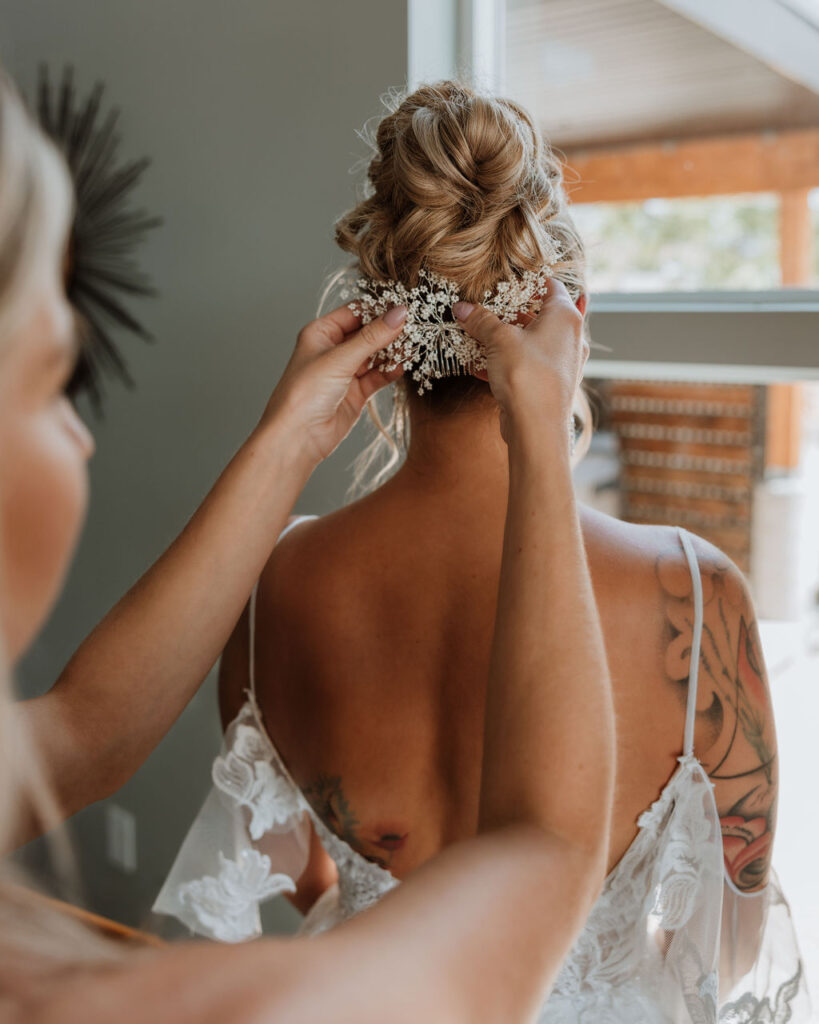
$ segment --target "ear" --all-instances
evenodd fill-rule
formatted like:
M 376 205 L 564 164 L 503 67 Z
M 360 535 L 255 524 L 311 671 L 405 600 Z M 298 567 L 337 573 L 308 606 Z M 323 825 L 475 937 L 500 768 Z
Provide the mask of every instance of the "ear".
M 586 294 L 582 293 L 578 298 L 575 304 L 577 308 L 585 318 L 588 304 L 588 298 Z

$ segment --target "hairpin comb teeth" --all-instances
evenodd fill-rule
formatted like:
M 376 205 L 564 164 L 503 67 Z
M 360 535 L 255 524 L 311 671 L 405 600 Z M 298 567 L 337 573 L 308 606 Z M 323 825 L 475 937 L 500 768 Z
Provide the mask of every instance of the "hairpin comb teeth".
M 421 269 L 417 286 L 411 289 L 399 282 L 361 277 L 355 281 L 355 288 L 347 287 L 342 292 L 342 299 L 354 298 L 347 307 L 366 324 L 396 305 L 406 305 L 408 313 L 402 331 L 395 341 L 371 358 L 370 367 L 377 366 L 389 372 L 400 367 L 411 371 L 420 395 L 431 388 L 434 379 L 486 369 L 486 357 L 479 343 L 468 334 L 453 317 L 452 306 L 460 300 L 457 284 L 434 272 Z M 535 313 L 539 311 L 552 269 L 547 266 L 538 271 L 527 271 L 520 278 L 500 282 L 494 292 L 485 292 L 483 305 L 505 322 L 513 324 L 522 313 Z

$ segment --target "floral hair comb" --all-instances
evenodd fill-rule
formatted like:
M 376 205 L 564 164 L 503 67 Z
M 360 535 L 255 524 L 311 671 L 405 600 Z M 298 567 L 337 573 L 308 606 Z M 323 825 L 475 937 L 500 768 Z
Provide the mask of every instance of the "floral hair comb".
M 408 311 L 402 332 L 396 340 L 371 358 L 370 365 L 389 371 L 402 367 L 411 370 L 420 395 L 431 389 L 433 379 L 486 369 L 486 357 L 479 343 L 468 334 L 453 317 L 452 307 L 460 298 L 457 284 L 431 271 L 420 269 L 418 286 L 410 289 L 400 282 L 360 277 L 342 290 L 342 299 L 353 299 L 347 306 L 366 324 L 396 305 L 405 305 Z M 506 323 L 514 323 L 522 313 L 539 313 L 552 269 L 547 265 L 538 271 L 527 271 L 519 278 L 499 282 L 494 292 L 485 292 L 482 304 Z

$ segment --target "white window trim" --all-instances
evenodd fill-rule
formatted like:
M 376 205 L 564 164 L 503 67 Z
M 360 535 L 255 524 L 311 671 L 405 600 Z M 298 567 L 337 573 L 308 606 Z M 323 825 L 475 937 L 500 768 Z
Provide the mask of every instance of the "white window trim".
M 505 83 L 505 0 L 407 0 L 408 18 L 408 85 L 413 89 L 423 82 L 455 77 L 465 79 L 490 91 L 502 91 Z
M 762 383 L 778 381 L 819 380 L 819 292 L 797 289 L 778 292 L 721 292 L 599 295 L 591 299 L 590 332 L 594 345 L 587 369 L 588 376 L 728 381 Z
M 666 292 L 635 292 L 599 293 L 594 296 L 594 309 L 604 312 L 684 312 L 693 310 L 715 312 L 810 312 L 819 313 L 819 291 L 811 288 L 788 288 L 779 289 L 755 290 L 709 290 Z

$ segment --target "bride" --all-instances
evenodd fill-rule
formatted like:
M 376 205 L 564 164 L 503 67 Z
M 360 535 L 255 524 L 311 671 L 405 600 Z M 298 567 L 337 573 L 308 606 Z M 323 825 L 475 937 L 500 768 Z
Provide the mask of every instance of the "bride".
M 510 321 L 534 311 L 546 274 L 563 282 L 582 313 L 585 309 L 584 253 L 569 216 L 560 167 L 527 113 L 514 103 L 445 82 L 421 88 L 396 104 L 376 129 L 367 196 L 336 225 L 336 240 L 355 262 L 354 308 L 367 319 L 397 300 L 409 304 L 406 327 L 381 364 L 408 371 L 394 387 L 394 409 L 377 442 L 403 455 L 399 469 L 360 499 L 326 516 L 297 518 L 279 540 L 223 655 L 219 688 L 226 743 L 213 771 L 215 790 L 191 832 L 156 905 L 203 934 L 234 941 L 252 934 L 234 926 L 228 899 L 217 922 L 194 898 L 222 834 L 248 846 L 261 841 L 296 887 L 292 901 L 306 914 L 304 933 L 322 932 L 372 903 L 445 847 L 476 832 L 491 643 L 496 614 L 509 477 L 497 402 L 486 382 L 482 352 L 498 323 L 483 305 Z M 542 1021 L 747 1021 L 792 1019 L 804 991 L 798 954 L 771 863 L 778 779 L 775 727 L 753 605 L 743 575 L 718 549 L 678 529 L 628 524 L 584 507 L 580 519 L 610 666 L 617 719 L 617 781 L 605 887 L 542 1012 Z M 243 729 L 255 723 L 266 739 L 255 751 L 242 744 Z M 545 806 L 567 802 L 544 778 L 539 797 Z M 586 426 L 573 441 L 578 456 L 587 440 Z M 444 311 L 457 299 L 458 326 Z M 587 807 L 563 807 L 581 819 Z

